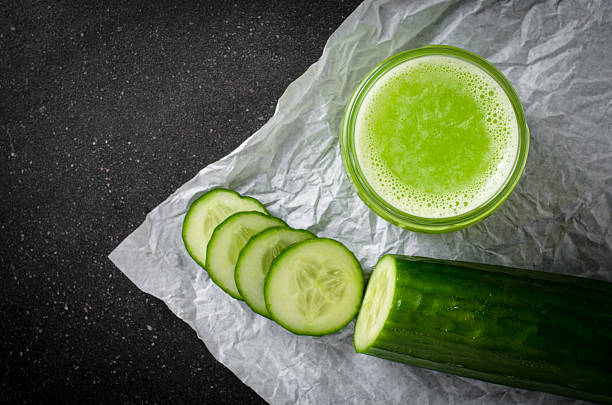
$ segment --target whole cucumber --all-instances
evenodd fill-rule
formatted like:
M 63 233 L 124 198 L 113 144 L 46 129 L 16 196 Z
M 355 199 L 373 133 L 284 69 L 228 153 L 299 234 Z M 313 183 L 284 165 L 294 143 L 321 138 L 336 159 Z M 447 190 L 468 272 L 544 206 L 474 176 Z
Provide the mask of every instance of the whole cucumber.
M 370 278 L 355 328 L 354 344 L 357 352 L 466 377 L 512 386 L 612 404 L 612 283 L 573 276 L 489 265 L 394 255 L 386 255 L 380 259 Z

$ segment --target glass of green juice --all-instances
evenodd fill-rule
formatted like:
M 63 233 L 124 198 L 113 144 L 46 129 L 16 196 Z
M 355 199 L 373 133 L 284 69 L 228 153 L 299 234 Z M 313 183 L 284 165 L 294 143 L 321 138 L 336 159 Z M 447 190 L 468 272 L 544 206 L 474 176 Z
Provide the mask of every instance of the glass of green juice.
M 529 133 L 519 97 L 505 76 L 489 62 L 479 56 L 458 48 L 436 45 L 405 51 L 389 58 L 372 70 L 361 82 L 347 105 L 340 134 L 341 154 L 345 170 L 361 199 L 377 214 L 388 221 L 409 230 L 431 233 L 455 231 L 475 223 L 490 215 L 509 195 L 519 180 L 526 162 L 529 140 Z

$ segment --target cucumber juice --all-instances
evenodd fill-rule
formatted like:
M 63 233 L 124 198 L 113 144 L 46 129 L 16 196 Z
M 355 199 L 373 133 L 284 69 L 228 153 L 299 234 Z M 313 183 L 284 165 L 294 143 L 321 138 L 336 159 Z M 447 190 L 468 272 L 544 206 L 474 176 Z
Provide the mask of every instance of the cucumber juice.
M 370 187 L 385 201 L 397 209 L 410 215 L 427 218 L 445 218 L 460 215 L 480 207 L 502 189 L 515 169 L 520 147 L 519 123 L 510 99 L 498 82 L 486 72 L 471 63 L 456 57 L 443 55 L 429 55 L 408 60 L 392 68 L 375 82 L 364 97 L 358 110 L 354 130 L 354 145 L 357 162 Z

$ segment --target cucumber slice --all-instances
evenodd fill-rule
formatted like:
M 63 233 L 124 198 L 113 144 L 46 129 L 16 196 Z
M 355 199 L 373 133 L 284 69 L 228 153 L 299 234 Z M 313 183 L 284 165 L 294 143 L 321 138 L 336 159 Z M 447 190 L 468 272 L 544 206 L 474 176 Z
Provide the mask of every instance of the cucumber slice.
M 364 280 L 361 266 L 351 251 L 335 240 L 323 238 L 306 240 L 286 249 L 272 264 L 266 280 L 264 291 L 266 306 L 273 320 L 295 334 L 319 336 L 335 332 L 343 328 L 353 319 L 359 308 L 364 291 Z
M 216 284 L 233 297 L 241 300 L 241 296 L 236 285 L 234 275 L 235 267 L 240 253 L 251 237 L 271 227 L 287 226 L 285 222 L 277 218 L 273 217 L 257 212 L 240 212 L 232 215 L 215 228 L 207 247 L 207 253 L 206 268 L 211 278 Z
M 241 252 L 235 268 L 235 281 L 239 292 L 247 304 L 256 312 L 266 317 L 270 317 L 266 307 L 264 296 L 264 289 L 265 279 L 273 260 L 283 252 L 287 247 L 304 240 L 315 238 L 316 236 L 306 230 L 299 230 L 283 227 L 275 227 L 266 230 L 251 238 Z
M 182 238 L 187 251 L 194 260 L 201 266 L 205 268 L 207 246 L 214 229 L 229 216 L 237 212 L 244 211 L 255 211 L 267 214 L 269 213 L 260 202 L 250 197 L 244 197 L 234 191 L 220 188 L 209 191 L 200 197 L 192 203 L 184 219 L 182 231 Z

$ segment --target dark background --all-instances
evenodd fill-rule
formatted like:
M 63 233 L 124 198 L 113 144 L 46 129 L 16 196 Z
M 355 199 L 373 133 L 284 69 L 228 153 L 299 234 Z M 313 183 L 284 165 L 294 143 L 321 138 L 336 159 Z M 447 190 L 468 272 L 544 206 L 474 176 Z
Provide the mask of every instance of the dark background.
M 194 331 L 172 314 L 162 302 L 138 290 L 107 258 L 112 249 L 142 222 L 148 212 L 205 166 L 229 153 L 270 118 L 284 89 L 318 59 L 328 37 L 360 1 L 240 1 L 229 2 L 93 1 L 9 1 L 0 3 L 0 307 L 0 402 L 117 403 L 227 403 L 264 401 L 211 356 Z

